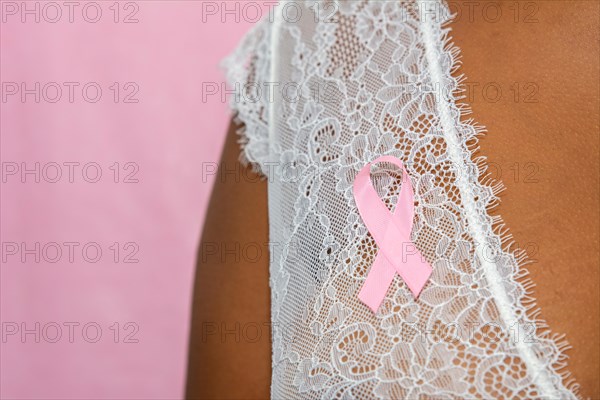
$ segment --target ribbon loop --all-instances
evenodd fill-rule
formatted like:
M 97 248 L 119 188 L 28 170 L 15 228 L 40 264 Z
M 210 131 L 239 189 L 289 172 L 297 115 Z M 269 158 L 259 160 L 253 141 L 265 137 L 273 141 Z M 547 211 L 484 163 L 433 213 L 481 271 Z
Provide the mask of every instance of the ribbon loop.
M 414 194 L 408 174 L 401 161 L 393 156 L 382 156 L 364 166 L 355 179 L 353 187 L 354 198 L 363 222 L 373 237 L 379 248 L 376 258 L 359 293 L 359 299 L 376 312 L 381 304 L 396 274 L 400 275 L 416 298 L 419 294 L 428 280 L 432 272 L 432 267 L 423 257 L 410 238 L 413 223 L 414 211 Z M 390 212 L 377 193 L 371 181 L 370 172 L 372 164 L 384 162 L 392 163 L 402 170 L 402 186 L 394 212 Z

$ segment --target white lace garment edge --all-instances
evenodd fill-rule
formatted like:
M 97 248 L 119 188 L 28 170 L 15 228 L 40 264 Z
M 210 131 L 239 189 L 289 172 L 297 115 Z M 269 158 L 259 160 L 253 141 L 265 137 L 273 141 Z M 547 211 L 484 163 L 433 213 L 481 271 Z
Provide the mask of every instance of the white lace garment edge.
M 455 102 L 447 102 L 441 101 L 437 103 L 444 133 L 449 145 L 449 156 L 459 172 L 458 184 L 471 231 L 477 245 L 475 250 L 484 270 L 486 278 L 488 282 L 502 318 L 507 326 L 516 326 L 518 330 L 517 337 L 513 337 L 520 354 L 527 366 L 528 372 L 544 396 L 550 399 L 560 399 L 560 393 L 552 382 L 550 373 L 536 355 L 532 348 L 524 340 L 517 340 L 525 334 L 509 298 L 502 283 L 502 278 L 497 269 L 497 265 L 482 254 L 486 242 L 485 237 L 490 234 L 494 235 L 491 225 L 485 226 L 478 217 L 480 212 L 477 208 L 477 204 L 474 200 L 473 187 L 479 185 L 479 175 L 470 176 L 466 163 L 471 162 L 461 156 L 462 149 L 455 126 L 463 122 L 453 120 L 452 111 L 453 107 L 459 116 L 464 116 L 465 108 L 459 110 Z M 443 75 L 439 62 L 441 52 L 452 57 L 454 67 L 458 67 L 457 60 L 459 51 L 457 47 L 451 44 L 451 38 L 447 34 L 451 29 L 444 30 L 438 22 L 432 18 L 421 22 L 428 63 L 433 82 L 440 87 L 443 85 Z M 561 344 L 555 340 L 555 346 L 563 351 L 568 347 L 568 343 L 563 339 Z M 416 0 L 424 9 L 432 0 Z M 544 321 L 536 320 L 537 325 L 545 325 Z M 562 374 L 563 379 L 571 376 L 566 372 Z M 511 336 L 515 335 L 514 330 L 508 330 Z M 572 384 L 570 389 L 578 389 L 576 385 Z M 497 223 L 501 224 L 500 218 L 496 218 Z M 521 261 L 520 266 L 525 265 Z M 524 287 L 524 293 L 528 292 Z M 478 127 L 479 132 L 483 129 Z

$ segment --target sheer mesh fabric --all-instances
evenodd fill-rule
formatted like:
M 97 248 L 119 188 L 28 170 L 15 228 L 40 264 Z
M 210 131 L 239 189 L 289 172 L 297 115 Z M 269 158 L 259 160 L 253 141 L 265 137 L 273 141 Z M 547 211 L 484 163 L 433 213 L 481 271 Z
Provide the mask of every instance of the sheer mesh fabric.
M 498 203 L 499 182 L 482 182 L 486 172 L 485 159 L 471 156 L 482 128 L 463 117 L 469 111 L 458 103 L 462 78 L 453 76 L 457 65 L 457 50 L 448 43 L 447 8 L 438 2 L 392 1 L 294 1 L 293 9 L 281 3 L 274 13 L 274 21 L 264 20 L 254 28 L 225 63 L 229 84 L 237 91 L 231 103 L 241 127 L 242 156 L 268 179 L 271 254 L 270 275 L 273 332 L 272 395 L 274 399 L 344 399 L 575 398 L 577 386 L 564 371 L 566 342 L 550 332 L 534 310 L 522 253 L 511 251 L 499 217 L 491 217 L 488 210 Z M 377 246 L 361 220 L 350 189 L 358 170 L 379 155 L 393 155 L 403 160 L 415 191 L 415 213 L 412 240 L 432 266 L 434 275 L 416 300 L 397 275 L 378 314 L 374 314 L 356 297 L 377 254 Z M 400 189 L 399 172 L 382 165 L 372 172 L 375 186 L 391 211 Z M 302 17 L 297 20 L 286 13 L 300 7 Z

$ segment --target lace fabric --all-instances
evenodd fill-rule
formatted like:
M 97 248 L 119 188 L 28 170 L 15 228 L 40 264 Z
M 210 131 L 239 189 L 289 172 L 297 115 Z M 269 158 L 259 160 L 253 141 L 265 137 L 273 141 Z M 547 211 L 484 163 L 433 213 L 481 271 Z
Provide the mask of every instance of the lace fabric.
M 268 179 L 270 238 L 272 245 L 270 272 L 273 332 L 272 399 L 284 399 L 549 398 L 576 398 L 577 387 L 565 370 L 565 340 L 549 331 L 530 296 L 524 253 L 510 250 L 510 238 L 499 218 L 488 213 L 499 202 L 500 182 L 485 182 L 486 168 L 485 157 L 471 157 L 483 128 L 464 118 L 469 109 L 459 103 L 462 78 L 456 76 L 458 50 L 449 43 L 448 12 L 444 4 L 432 1 L 294 1 L 295 18 L 285 18 L 286 1 L 278 5 L 273 21 L 263 20 L 248 34 L 235 52 L 224 61 L 229 84 L 237 90 L 231 103 L 240 124 L 241 155 Z M 417 300 L 397 276 L 379 312 L 375 315 L 356 297 L 377 254 L 377 246 L 359 216 L 351 191 L 354 177 L 365 164 L 380 155 L 394 155 L 404 162 L 415 191 L 415 215 L 412 240 L 433 267 L 433 276 Z M 375 186 L 390 209 L 394 206 L 401 179 L 396 170 L 383 166 L 373 173 Z

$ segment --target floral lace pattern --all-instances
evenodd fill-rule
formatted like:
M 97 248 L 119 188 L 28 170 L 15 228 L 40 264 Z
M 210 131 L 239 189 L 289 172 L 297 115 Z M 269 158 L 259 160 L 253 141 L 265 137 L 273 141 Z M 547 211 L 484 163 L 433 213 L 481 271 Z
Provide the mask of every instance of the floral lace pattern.
M 574 398 L 577 387 L 564 370 L 566 343 L 552 334 L 531 309 L 535 306 L 527 291 L 530 283 L 522 266 L 524 256 L 504 248 L 505 238 L 497 232 L 499 217 L 491 217 L 487 211 L 497 203 L 500 184 L 481 184 L 478 178 L 486 172 L 484 158 L 471 160 L 472 145 L 483 129 L 461 119 L 464 109 L 454 101 L 461 88 L 460 79 L 453 77 L 457 51 L 447 43 L 447 8 L 435 2 L 437 13 L 426 21 L 419 7 L 424 2 L 351 0 L 338 2 L 307 0 L 294 2 L 306 17 L 293 22 L 280 18 L 273 23 L 264 20 L 251 31 L 237 50 L 226 61 L 228 81 L 241 95 L 231 102 L 239 122 L 243 156 L 269 179 L 269 213 L 271 241 L 282 246 L 271 253 L 270 282 L 272 293 L 273 349 L 272 399 L 339 399 Z M 354 178 L 361 167 L 379 155 L 393 155 L 403 160 L 415 190 L 415 216 L 412 240 L 434 268 L 432 277 L 416 301 L 400 278 L 395 279 L 378 314 L 374 314 L 356 298 L 375 256 L 378 248 L 360 219 L 351 191 Z M 374 184 L 383 200 L 392 208 L 400 188 L 400 175 L 383 164 L 373 174 Z M 274 97 L 249 98 L 248 89 L 276 79 Z M 457 135 L 455 144 L 441 122 L 440 104 L 447 104 Z M 484 265 L 492 266 L 502 281 L 491 282 Z M 434 48 L 424 37 L 424 23 L 435 36 Z M 496 296 L 499 289 L 511 305 L 508 312 Z M 431 71 L 433 59 L 441 72 L 442 85 Z M 482 232 L 478 240 L 473 233 L 473 223 Z M 460 156 L 463 166 L 457 166 L 456 155 Z M 505 315 L 514 315 L 514 321 L 506 321 Z M 460 183 L 468 183 L 468 192 Z

